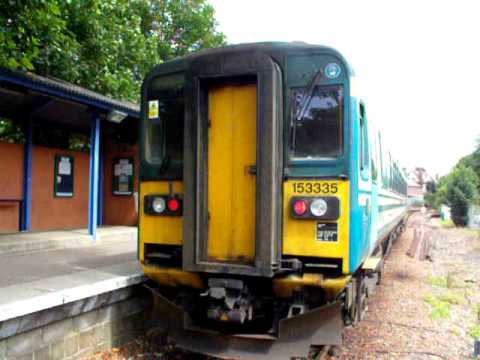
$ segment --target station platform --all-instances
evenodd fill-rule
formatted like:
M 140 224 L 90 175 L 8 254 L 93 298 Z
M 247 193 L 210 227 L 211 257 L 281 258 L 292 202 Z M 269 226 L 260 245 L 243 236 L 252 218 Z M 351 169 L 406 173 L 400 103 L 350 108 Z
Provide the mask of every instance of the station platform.
M 111 240 L 117 242 L 123 242 L 124 240 L 128 243 L 136 244 L 137 238 L 137 228 L 128 226 L 102 226 L 97 229 L 97 238 L 94 242 L 93 236 L 89 235 L 87 229 L 77 229 L 49 231 L 25 232 L 5 234 L 0 234 L 0 255 L 11 254 L 20 254 L 30 252 L 57 249 L 73 248 L 89 246 L 93 244 Z
M 113 320 L 141 312 L 146 305 L 142 302 L 138 289 L 144 280 L 143 272 L 137 260 L 137 229 L 133 227 L 106 227 L 99 229 L 97 241 L 93 242 L 86 230 L 59 231 L 35 233 L 26 233 L 0 236 L 0 271 L 0 359 L 2 359 L 2 350 L 7 358 L 36 352 L 47 346 L 50 356 L 53 349 L 53 342 L 47 340 L 44 333 L 52 327 L 58 328 L 59 324 L 72 323 L 67 334 L 58 333 L 60 341 L 67 342 L 62 336 L 80 336 L 85 327 L 85 320 L 77 320 L 90 316 L 96 319 L 88 322 L 88 329 L 101 325 L 102 329 Z M 40 334 L 36 341 L 28 348 L 24 338 L 36 332 Z M 8 244 L 19 242 L 12 251 L 8 251 Z M 78 342 L 78 351 L 82 350 Z M 65 355 L 67 350 L 63 349 Z

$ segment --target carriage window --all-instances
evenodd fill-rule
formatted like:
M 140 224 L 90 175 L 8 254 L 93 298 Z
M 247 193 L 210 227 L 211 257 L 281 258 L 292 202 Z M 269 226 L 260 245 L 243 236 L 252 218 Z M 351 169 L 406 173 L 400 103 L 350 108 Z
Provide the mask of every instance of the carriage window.
M 343 146 L 342 139 L 343 111 L 343 104 L 344 98 L 342 86 L 318 86 L 317 84 L 309 94 L 306 88 L 298 89 L 294 89 L 292 93 L 292 113 L 293 119 L 292 150 L 294 159 L 333 159 L 337 158 L 341 155 Z

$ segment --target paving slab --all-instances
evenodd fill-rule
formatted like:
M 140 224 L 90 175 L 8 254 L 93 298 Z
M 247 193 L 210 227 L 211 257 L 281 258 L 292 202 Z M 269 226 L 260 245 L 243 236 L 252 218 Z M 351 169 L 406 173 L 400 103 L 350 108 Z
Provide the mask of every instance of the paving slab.
M 119 237 L 115 240 L 102 241 L 96 244 L 80 247 L 19 254 L 13 254 L 0 256 L 0 322 L 5 320 L 35 312 L 129 286 L 142 282 L 144 279 L 142 270 L 136 258 L 137 243 L 126 237 Z
M 93 236 L 89 235 L 87 229 L 78 229 L 50 231 L 28 232 L 5 234 L 0 234 L 0 255 L 18 254 L 42 251 L 47 250 L 75 248 L 88 246 L 109 241 L 128 240 L 135 242 L 137 238 L 137 228 L 126 226 L 104 226 L 97 229 L 97 238 L 94 242 Z

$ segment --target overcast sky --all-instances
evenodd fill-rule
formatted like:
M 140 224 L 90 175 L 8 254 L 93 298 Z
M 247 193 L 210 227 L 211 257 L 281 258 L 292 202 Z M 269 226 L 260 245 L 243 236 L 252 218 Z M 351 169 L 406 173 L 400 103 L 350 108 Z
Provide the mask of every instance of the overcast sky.
M 354 68 L 365 99 L 368 117 L 382 130 L 383 136 L 395 157 L 406 167 L 423 166 L 433 175 L 447 173 L 459 158 L 471 152 L 480 133 L 480 2 L 473 0 L 434 1 L 418 0 L 385 1 L 345 0 L 244 0 L 240 1 L 210 0 L 215 9 L 220 28 L 226 35 L 229 43 L 265 41 L 302 41 L 334 47 L 344 55 Z

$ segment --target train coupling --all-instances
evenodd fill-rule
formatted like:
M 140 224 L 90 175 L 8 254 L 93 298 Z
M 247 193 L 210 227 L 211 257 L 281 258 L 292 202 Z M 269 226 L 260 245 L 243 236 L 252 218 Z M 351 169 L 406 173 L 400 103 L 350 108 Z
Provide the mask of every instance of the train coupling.
M 211 320 L 223 322 L 229 322 L 242 324 L 253 319 L 253 314 L 252 297 L 248 289 L 241 280 L 234 279 L 214 278 L 210 278 L 208 282 L 208 290 L 200 296 L 210 298 L 209 305 L 207 312 L 207 318 Z

